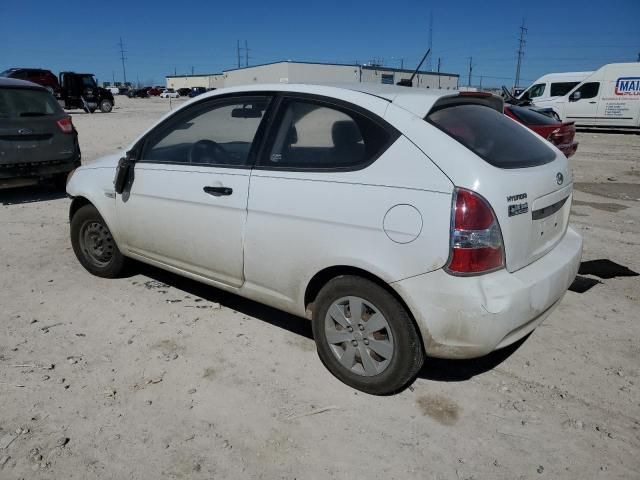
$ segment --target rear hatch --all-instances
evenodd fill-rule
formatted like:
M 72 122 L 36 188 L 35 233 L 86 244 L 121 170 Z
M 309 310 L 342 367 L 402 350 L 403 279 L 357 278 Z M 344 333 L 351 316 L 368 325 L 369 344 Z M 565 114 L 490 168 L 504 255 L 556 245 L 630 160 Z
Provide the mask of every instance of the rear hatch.
M 52 95 L 43 89 L 39 89 L 8 87 L 0 87 L 0 167 L 12 166 L 18 164 L 28 164 L 46 161 L 68 159 L 74 155 L 74 135 L 62 132 L 57 122 L 67 116 Z
M 501 101 L 495 97 L 465 95 L 444 97 L 435 103 L 425 120 L 466 147 L 466 151 L 455 148 L 449 148 L 449 162 L 436 162 L 455 185 L 475 191 L 487 199 L 493 209 L 501 229 L 504 245 L 507 271 L 513 272 L 533 262 L 551 250 L 562 238 L 568 225 L 572 192 L 572 183 L 567 160 L 564 155 L 536 134 L 503 114 Z

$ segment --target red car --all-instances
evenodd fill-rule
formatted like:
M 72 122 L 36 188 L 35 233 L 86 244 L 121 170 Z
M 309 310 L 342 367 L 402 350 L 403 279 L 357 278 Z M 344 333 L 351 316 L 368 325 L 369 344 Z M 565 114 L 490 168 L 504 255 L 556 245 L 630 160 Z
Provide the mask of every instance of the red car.
M 34 68 L 11 68 L 0 73 L 0 77 L 5 77 L 29 81 L 40 85 L 46 88 L 52 93 L 58 95 L 61 89 L 57 77 L 49 70 Z
M 576 131 L 574 122 L 561 122 L 551 117 L 527 108 L 513 105 L 504 105 L 504 113 L 511 118 L 524 125 L 552 143 L 565 154 L 567 158 L 571 157 L 577 150 L 578 144 L 574 139 Z
M 157 87 L 152 87 L 147 90 L 148 95 L 151 96 L 158 96 L 163 92 L 161 91 L 164 91 Z

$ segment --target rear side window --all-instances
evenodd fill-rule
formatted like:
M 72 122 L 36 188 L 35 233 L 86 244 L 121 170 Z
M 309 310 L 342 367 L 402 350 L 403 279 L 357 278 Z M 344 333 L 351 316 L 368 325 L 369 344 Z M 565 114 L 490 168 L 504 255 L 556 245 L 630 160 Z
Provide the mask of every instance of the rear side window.
M 551 117 L 527 108 L 520 107 L 514 106 L 509 106 L 511 112 L 523 123 L 527 125 L 552 125 L 559 124 L 561 123 Z
M 555 152 L 541 139 L 525 130 L 506 116 L 487 106 L 476 104 L 453 104 L 434 110 L 426 117 L 427 121 L 443 131 L 495 167 L 507 169 L 532 167 L 541 165 L 551 162 L 555 159 Z
M 0 118 L 33 117 L 43 116 L 55 114 L 60 112 L 61 108 L 53 96 L 48 92 L 43 90 L 7 88 L 0 88 Z
M 574 88 L 580 82 L 557 82 L 551 84 L 550 91 L 550 96 L 564 96 Z
M 266 164 L 274 168 L 312 169 L 331 169 L 335 168 L 350 169 L 360 167 L 371 162 L 382 152 L 392 139 L 391 134 L 387 129 L 373 120 L 352 110 L 309 100 L 287 99 L 279 121 L 279 126 L 272 140 L 272 146 Z

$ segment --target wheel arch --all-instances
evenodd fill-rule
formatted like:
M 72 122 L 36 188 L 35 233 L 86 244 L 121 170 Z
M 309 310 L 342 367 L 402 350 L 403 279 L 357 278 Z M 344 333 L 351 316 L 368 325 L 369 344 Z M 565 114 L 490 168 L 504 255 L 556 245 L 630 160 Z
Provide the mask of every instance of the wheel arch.
M 348 275 L 358 276 L 369 280 L 378 285 L 392 295 L 403 307 L 419 333 L 423 331 L 418 324 L 411 309 L 399 293 L 380 277 L 364 269 L 347 265 L 336 265 L 325 268 L 314 275 L 307 284 L 304 295 L 304 306 L 307 318 L 311 319 L 313 310 L 313 304 L 323 286 L 336 277 Z M 423 352 L 426 352 L 425 348 L 423 334 L 419 335 Z
M 91 205 L 95 206 L 90 200 L 83 196 L 75 196 L 72 201 L 69 210 L 69 220 L 70 222 L 77 211 L 82 207 L 86 205 Z

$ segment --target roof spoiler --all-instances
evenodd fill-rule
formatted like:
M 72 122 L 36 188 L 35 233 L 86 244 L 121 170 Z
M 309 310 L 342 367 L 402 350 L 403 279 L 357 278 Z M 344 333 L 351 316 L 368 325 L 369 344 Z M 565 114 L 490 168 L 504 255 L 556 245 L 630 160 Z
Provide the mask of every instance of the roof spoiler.
M 443 96 L 436 101 L 430 111 L 429 114 L 437 110 L 450 106 L 469 103 L 483 105 L 502 113 L 504 112 L 504 100 L 500 97 L 487 92 L 459 92 L 458 94 Z

